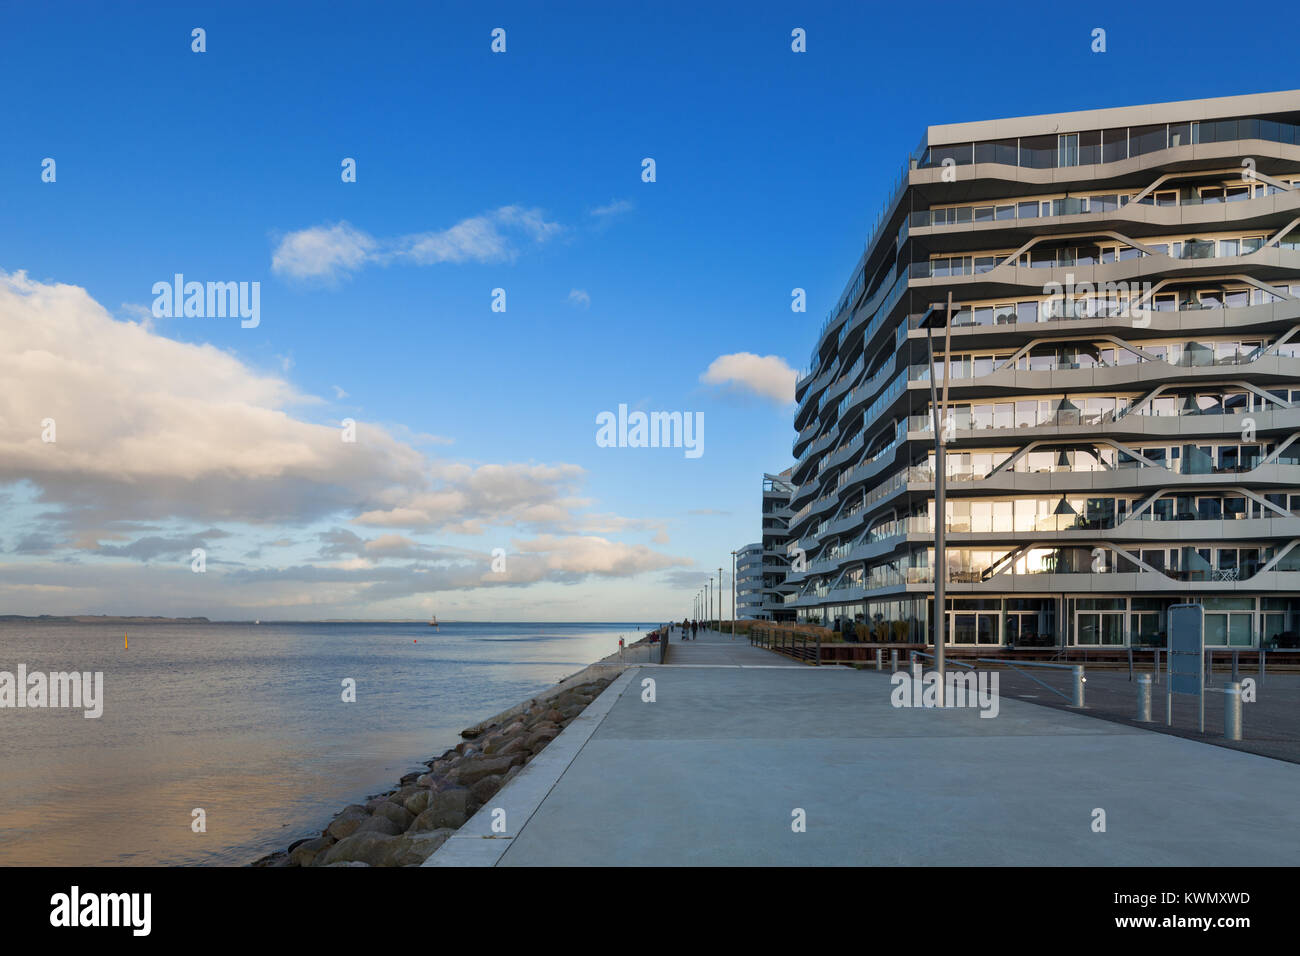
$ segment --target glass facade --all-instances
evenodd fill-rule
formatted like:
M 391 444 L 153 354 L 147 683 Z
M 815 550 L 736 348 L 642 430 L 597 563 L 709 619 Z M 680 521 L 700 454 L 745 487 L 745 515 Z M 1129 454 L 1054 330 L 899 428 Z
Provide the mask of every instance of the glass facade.
M 1207 643 L 1227 647 L 1300 645 L 1300 640 L 1300 380 L 1300 152 L 1300 106 L 1282 114 L 1060 131 L 923 148 L 898 187 L 836 309 L 827 318 L 796 386 L 796 464 L 789 473 L 788 572 L 777 589 L 784 612 L 806 621 L 861 620 L 867 640 L 921 643 L 934 632 L 935 433 L 945 446 L 945 632 L 952 645 L 1125 647 L 1163 644 L 1168 606 L 1198 600 L 1206 609 Z M 1220 150 L 1199 158 L 1183 147 L 1249 141 L 1258 176 L 1227 170 Z M 953 179 L 927 170 L 973 166 Z M 981 171 L 983 164 L 1052 174 Z M 1144 164 L 1108 167 L 1139 156 Z

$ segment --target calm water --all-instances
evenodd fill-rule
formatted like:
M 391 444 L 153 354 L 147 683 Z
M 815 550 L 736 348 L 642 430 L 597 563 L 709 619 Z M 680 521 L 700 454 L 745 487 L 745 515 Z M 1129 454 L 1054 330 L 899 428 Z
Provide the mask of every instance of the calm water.
M 104 671 L 104 711 L 99 719 L 86 719 L 80 709 L 0 709 L 0 865 L 243 864 L 321 829 L 342 806 L 395 786 L 399 776 L 459 741 L 459 730 L 520 701 L 616 649 L 619 635 L 635 640 L 653 625 L 621 624 L 443 624 L 438 632 L 424 624 L 285 624 L 133 625 L 0 623 L 0 671 Z M 191 810 L 206 810 L 207 833 L 191 832 Z M 341 680 L 356 680 L 357 701 L 343 703 Z

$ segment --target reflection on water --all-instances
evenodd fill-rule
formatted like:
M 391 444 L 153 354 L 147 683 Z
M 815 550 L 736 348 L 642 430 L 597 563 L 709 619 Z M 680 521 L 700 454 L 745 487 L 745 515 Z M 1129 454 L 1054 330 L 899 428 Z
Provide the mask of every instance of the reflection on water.
M 225 624 L 193 625 L 17 624 L 0 622 L 0 671 L 104 671 L 104 716 L 86 720 L 81 709 L 0 709 L 0 865 L 245 864 L 300 837 L 315 835 L 342 806 L 396 785 L 397 778 L 458 741 L 459 730 L 523 699 L 617 648 L 617 637 L 638 638 L 637 624 L 442 624 L 438 631 L 423 624 Z M 191 832 L 193 809 L 206 810 L 207 833 Z M 356 703 L 342 703 L 342 680 L 356 679 Z

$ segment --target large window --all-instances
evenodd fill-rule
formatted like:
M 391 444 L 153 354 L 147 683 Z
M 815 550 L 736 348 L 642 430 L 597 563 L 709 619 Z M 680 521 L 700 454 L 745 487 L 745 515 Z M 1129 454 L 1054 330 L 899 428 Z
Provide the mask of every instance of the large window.
M 1257 139 L 1294 145 L 1300 143 L 1300 115 L 1292 113 L 1266 118 L 1246 118 L 1165 124 L 1075 132 L 1063 134 L 930 147 L 923 163 L 924 167 L 940 167 L 947 158 L 962 166 L 973 162 L 1018 165 L 1025 168 L 1051 168 L 1114 162 L 1155 151 L 1201 143 L 1215 143 Z
M 1071 134 L 1061 134 L 1058 138 L 1058 166 L 1065 167 L 1079 166 L 1079 134 L 1073 133 Z
M 1128 136 L 1129 132 L 1127 128 L 1105 130 L 1101 132 L 1101 144 L 1102 162 L 1107 163 L 1122 160 L 1128 158 Z

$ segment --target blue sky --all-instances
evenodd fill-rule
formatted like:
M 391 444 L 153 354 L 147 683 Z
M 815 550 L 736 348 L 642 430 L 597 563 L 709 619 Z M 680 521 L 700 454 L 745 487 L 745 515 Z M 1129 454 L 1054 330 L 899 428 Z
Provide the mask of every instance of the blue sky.
M 593 620 L 682 616 L 701 576 L 759 534 L 760 475 L 790 464 L 792 407 L 763 376 L 708 384 L 700 378 L 719 357 L 748 353 L 801 369 L 827 310 L 838 298 L 893 178 L 929 124 L 1292 88 L 1296 27 L 1251 21 L 1220 29 L 1213 8 L 1129 5 L 929 7 L 906 4 L 233 4 L 8 4 L 0 14 L 0 71 L 7 94 L 0 167 L 0 272 L 10 277 L 0 423 L 0 612 L 196 613 L 219 617 L 414 617 Z M 231 318 L 153 318 L 153 284 L 179 272 L 191 280 L 260 282 L 260 325 L 247 329 Z M 704 451 L 596 447 L 595 416 L 618 406 L 705 414 Z M 360 423 L 357 445 L 296 453 L 347 417 Z M 485 555 L 498 546 L 520 570 L 489 576 Z M 36 444 L 46 406 L 60 427 L 56 443 Z M 191 543 L 207 551 L 207 572 L 191 573 Z M 1107 53 L 1090 52 L 1092 28 L 1107 29 Z M 790 311 L 792 288 L 807 289 L 808 312 Z M 790 51 L 792 28 L 807 30 L 807 53 Z M 342 158 L 356 159 L 357 182 L 340 181 Z M 42 158 L 56 159 L 56 182 L 41 182 Z M 506 289 L 506 312 L 490 311 L 492 289 Z M 206 53 L 191 51 L 192 28 L 206 30 Z M 506 29 L 506 53 L 490 52 L 495 27 Z M 642 158 L 655 158 L 656 182 L 641 181 Z

